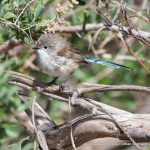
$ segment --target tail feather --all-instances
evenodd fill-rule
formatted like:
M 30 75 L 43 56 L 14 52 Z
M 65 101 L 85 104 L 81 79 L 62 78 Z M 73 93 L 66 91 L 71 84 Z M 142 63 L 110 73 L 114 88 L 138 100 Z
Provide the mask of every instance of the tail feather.
M 113 67 L 118 68 L 123 68 L 129 70 L 134 70 L 132 68 L 122 65 L 112 62 L 103 60 L 101 59 L 89 56 L 85 56 L 87 57 L 84 57 L 84 60 L 88 62 L 93 63 L 100 64 Z

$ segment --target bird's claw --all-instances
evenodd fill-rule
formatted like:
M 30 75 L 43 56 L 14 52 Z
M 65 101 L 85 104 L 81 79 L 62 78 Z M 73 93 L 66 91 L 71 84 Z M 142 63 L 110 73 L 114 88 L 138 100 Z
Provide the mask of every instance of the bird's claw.
M 38 92 L 42 92 L 48 88 L 48 86 L 54 85 L 58 85 L 55 83 L 56 79 L 56 78 L 51 81 L 52 82 L 47 83 L 43 83 L 35 81 L 33 84 L 33 85 L 32 89 Z
M 59 90 L 62 92 L 70 88 L 65 84 L 63 82 L 60 86 L 59 84 Z
M 35 83 L 35 85 L 33 85 L 32 89 L 38 92 L 42 92 L 46 89 L 47 85 L 42 83 Z

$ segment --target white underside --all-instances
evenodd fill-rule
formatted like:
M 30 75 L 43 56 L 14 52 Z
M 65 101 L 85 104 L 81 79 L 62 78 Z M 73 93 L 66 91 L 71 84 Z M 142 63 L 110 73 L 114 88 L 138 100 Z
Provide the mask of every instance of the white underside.
M 70 59 L 60 56 L 56 56 L 56 54 L 55 53 L 50 56 L 44 51 L 46 50 L 41 50 L 43 49 L 39 50 L 38 51 L 38 58 L 39 64 L 42 70 L 47 73 L 52 75 L 53 76 L 57 77 L 62 75 L 65 76 L 69 75 L 71 73 L 79 66 Z

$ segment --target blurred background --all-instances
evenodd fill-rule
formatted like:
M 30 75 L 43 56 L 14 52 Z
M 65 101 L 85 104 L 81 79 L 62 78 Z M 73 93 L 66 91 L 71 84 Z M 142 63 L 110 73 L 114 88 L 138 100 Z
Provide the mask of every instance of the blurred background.
M 32 76 L 43 82 L 47 82 L 51 79 L 48 75 L 41 73 L 36 61 L 36 55 L 32 48 L 32 47 L 41 34 L 58 29 L 59 27 L 80 25 L 92 23 L 93 24 L 103 23 L 108 25 L 109 23 L 121 27 L 125 26 L 134 28 L 135 29 L 150 32 L 150 0 L 117 0 L 119 1 L 107 0 L 35 0 L 1 0 L 0 7 L 0 74 L 0 149 L 10 149 L 14 150 L 19 148 L 20 143 L 24 140 L 22 146 L 22 150 L 32 150 L 35 144 L 32 138 L 28 138 L 28 132 L 15 120 L 14 115 L 18 112 L 20 112 L 29 107 L 29 104 L 22 104 L 19 99 L 17 92 L 18 88 L 9 84 L 10 76 L 7 71 L 11 70 Z M 147 43 L 142 42 L 131 34 L 131 36 L 124 34 L 123 37 L 128 44 L 129 48 L 127 46 L 121 39 L 119 32 L 113 32 L 109 30 L 99 29 L 86 32 L 75 32 L 61 33 L 61 35 L 68 39 L 83 55 L 90 55 L 128 66 L 134 69 L 134 71 L 130 71 L 121 69 L 116 69 L 94 64 L 87 66 L 83 65 L 75 72 L 69 82 L 75 87 L 82 86 L 82 83 L 119 85 L 122 84 L 149 86 L 150 84 L 150 51 L 150 38 L 145 39 Z M 86 94 L 85 96 L 112 106 L 134 113 L 150 113 L 150 96 L 136 92 L 117 92 L 107 92 Z M 52 100 L 50 104 L 45 97 L 39 96 L 38 101 L 43 108 L 47 111 L 58 125 L 63 123 L 68 120 L 69 111 L 68 104 Z M 87 143 L 79 148 L 80 150 L 85 149 L 93 150 L 104 149 L 135 149 L 129 146 L 124 146 L 120 144 L 113 146 L 108 144 L 102 144 L 107 142 L 114 143 L 120 143 L 119 139 L 107 138 L 105 139 L 97 139 L 88 143 Z M 85 111 L 76 107 L 73 110 L 73 117 L 76 117 L 86 113 Z M 7 41 L 12 39 L 17 39 L 14 45 L 7 47 Z M 125 11 L 124 13 L 120 6 L 121 2 L 125 7 Z M 30 97 L 33 97 L 34 92 L 29 92 Z M 149 150 L 150 146 L 145 146 L 144 149 Z M 99 8 L 100 12 L 96 12 L 96 8 Z M 102 143 L 101 145 L 97 145 L 96 143 Z M 127 22 L 126 17 L 127 17 L 129 22 Z

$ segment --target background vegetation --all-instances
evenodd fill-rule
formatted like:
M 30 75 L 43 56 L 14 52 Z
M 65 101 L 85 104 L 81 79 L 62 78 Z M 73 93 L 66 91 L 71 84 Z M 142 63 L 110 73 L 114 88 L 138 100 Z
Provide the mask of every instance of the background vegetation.
M 118 2 L 109 0 L 69 0 L 71 1 L 62 0 L 2 0 L 0 4 L 0 73 L 0 149 L 18 149 L 18 144 L 23 138 L 27 137 L 27 133 L 20 124 L 19 125 L 13 116 L 17 113 L 28 107 L 28 104 L 22 104 L 19 99 L 17 93 L 17 87 L 8 84 L 10 77 L 8 71 L 12 70 L 33 76 L 42 81 L 46 81 L 50 80 L 48 76 L 40 73 L 36 60 L 36 56 L 32 48 L 32 47 L 41 34 L 60 28 L 58 27 L 81 25 L 90 23 L 94 24 L 99 23 L 111 23 L 118 26 L 128 26 L 128 25 L 120 9 L 116 19 L 114 16 L 118 10 Z M 150 80 L 149 60 L 150 56 L 149 50 L 150 46 L 143 43 L 132 36 L 124 36 L 133 53 L 132 54 L 120 38 L 119 33 L 108 30 L 95 31 L 75 33 L 60 33 L 64 36 L 84 54 L 88 54 L 108 60 L 114 61 L 125 65 L 135 69 L 135 71 L 130 71 L 119 69 L 110 68 L 98 65 L 81 66 L 74 74 L 70 82 L 75 86 L 79 86 L 80 83 L 105 84 L 125 84 L 149 86 Z M 150 113 L 148 106 L 150 105 L 149 97 L 143 94 L 126 92 L 106 92 L 108 93 L 87 94 L 94 99 L 119 108 L 132 112 Z M 150 32 L 150 9 L 149 11 L 150 3 L 148 0 L 125 0 L 121 2 L 126 5 L 127 15 L 129 16 L 133 26 L 136 29 Z M 39 99 L 41 105 L 49 112 L 58 125 L 68 119 L 68 105 L 55 101 L 50 104 L 41 96 Z M 3 47 L 9 39 L 16 39 L 20 41 L 17 46 L 13 46 L 8 49 L 3 48 Z M 33 149 L 33 143 L 32 140 L 23 143 L 23 150 Z M 74 117 L 84 112 L 82 110 L 79 111 L 76 107 L 74 110 Z M 102 13 L 98 14 L 96 11 L 97 2 Z M 97 39 L 92 42 L 97 33 L 98 33 Z M 30 93 L 32 97 L 35 93 Z

